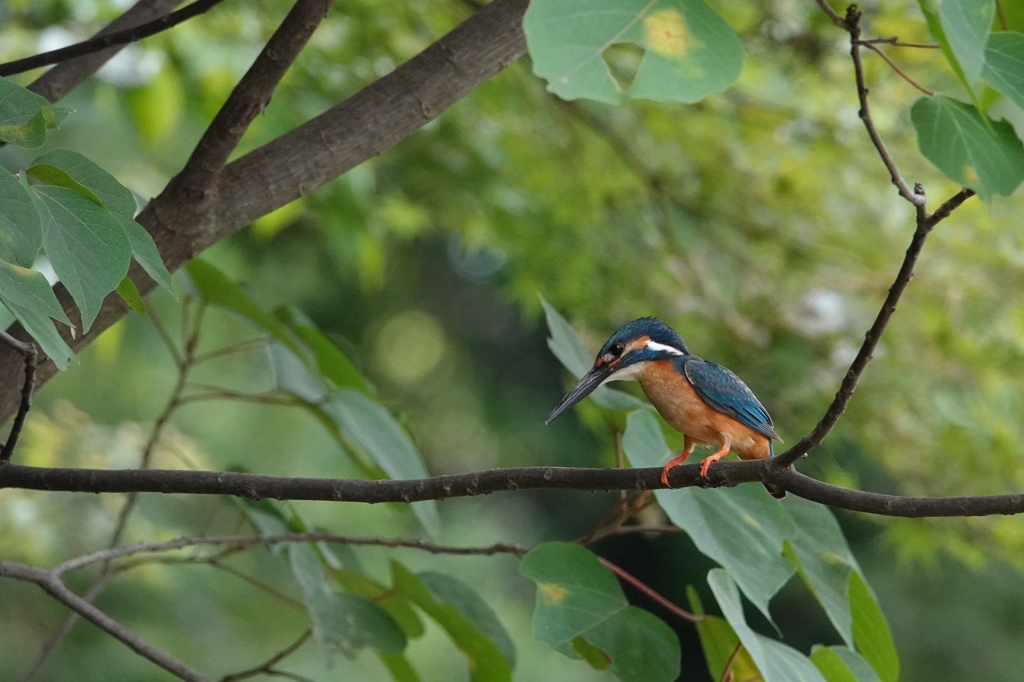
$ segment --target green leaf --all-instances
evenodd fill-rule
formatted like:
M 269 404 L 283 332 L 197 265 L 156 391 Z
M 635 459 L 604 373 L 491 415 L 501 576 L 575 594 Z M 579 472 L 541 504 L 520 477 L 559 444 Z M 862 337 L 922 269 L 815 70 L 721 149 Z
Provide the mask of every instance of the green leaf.
M 36 163 L 26 170 L 26 175 L 40 184 L 66 188 L 77 192 L 86 198 L 102 206 L 105 205 L 96 194 L 73 178 L 68 172 L 51 164 L 45 163 L 40 164 Z
M 310 349 L 316 365 L 322 375 L 332 381 L 335 386 L 345 388 L 353 388 L 368 394 L 372 392 L 361 373 L 346 353 L 333 341 L 317 328 L 315 324 L 301 311 L 293 307 L 283 307 L 274 312 L 278 319 L 287 324 Z
M 582 377 L 591 367 L 592 361 L 582 342 L 571 326 L 543 297 L 539 297 L 544 309 L 549 332 L 548 346 L 557 359 L 577 378 Z M 620 410 L 641 408 L 651 409 L 650 405 L 626 393 L 602 385 L 589 396 L 600 406 L 606 409 L 616 409 Z
M 40 272 L 21 267 L 11 263 L 0 261 L 0 299 L 25 329 L 40 345 L 43 351 L 55 364 L 61 370 L 66 369 L 73 352 L 57 331 L 50 318 L 55 319 L 66 324 L 71 324 L 56 298 L 48 281 Z
M 47 129 L 56 128 L 61 120 L 70 112 L 66 109 L 53 108 L 46 99 L 4 78 L 0 78 L 0 141 L 27 148 L 40 148 L 45 141 Z
M 995 0 L 941 0 L 939 8 L 939 16 L 949 42 L 949 47 L 955 55 L 968 81 L 972 83 L 980 76 L 985 59 L 985 48 L 992 25 L 995 11 Z
M 419 579 L 438 603 L 455 609 L 492 643 L 511 668 L 515 666 L 516 655 L 514 645 L 511 638 L 494 611 L 470 586 L 450 575 L 429 571 L 423 571 L 418 574 Z
M 918 2 L 930 31 L 935 38 L 955 75 L 975 103 L 979 101 L 973 87 L 973 79 L 968 78 L 953 49 L 940 17 L 939 0 L 918 0 Z
M 535 73 L 548 81 L 548 89 L 565 99 L 587 98 L 613 103 L 639 98 L 663 101 L 696 102 L 733 84 L 739 76 L 744 57 L 742 43 L 726 22 L 700 0 L 533 0 L 526 13 L 523 26 Z M 609 47 L 623 44 L 636 45 L 645 51 L 632 83 L 618 82 L 605 62 L 604 54 Z
M 55 272 L 74 299 L 82 313 L 83 331 L 88 331 L 105 297 L 117 287 L 127 272 L 131 256 L 131 246 L 123 228 L 109 211 L 75 191 L 62 187 L 36 185 L 31 188 L 42 219 L 43 246 Z
M 31 176 L 49 184 L 73 189 L 104 206 L 112 213 L 129 218 L 133 218 L 137 208 L 133 193 L 102 168 L 81 154 L 68 150 L 57 149 L 49 152 L 37 158 L 27 172 Z
M 881 682 L 869 664 L 855 652 L 847 647 L 837 646 L 828 647 L 816 646 L 810 655 L 810 659 L 829 682 Z
M 389 411 L 357 390 L 344 388 L 331 391 L 329 404 L 324 409 L 335 418 L 345 435 L 377 463 L 392 479 L 420 479 L 428 476 L 420 454 L 403 428 Z M 412 503 L 413 510 L 428 533 L 434 536 L 440 529 L 440 519 L 435 500 L 427 500 Z
M 32 267 L 42 245 L 42 236 L 40 218 L 29 193 L 18 179 L 7 171 L 0 168 L 0 260 L 8 261 L 24 267 Z
M 285 324 L 271 314 L 265 311 L 240 287 L 233 282 L 216 267 L 205 260 L 196 259 L 184 266 L 189 278 L 203 300 L 209 303 L 236 313 L 270 334 L 301 358 L 305 351 L 297 342 Z
M 985 52 L 985 63 L 982 70 L 982 77 L 995 89 L 1012 101 L 1019 107 L 1024 108 L 1024 34 L 1011 32 L 996 32 L 989 37 Z
M 794 572 L 794 567 L 782 556 L 783 540 L 794 535 L 795 525 L 787 510 L 759 486 L 746 485 L 733 488 L 662 490 L 655 491 L 656 498 L 672 522 L 687 532 L 699 550 L 729 570 L 744 593 L 769 620 L 768 603 Z M 648 412 L 636 411 L 629 415 L 622 443 L 625 454 L 634 467 L 664 466 L 669 450 L 655 417 Z
M 974 107 L 943 96 L 920 98 L 911 108 L 911 118 L 917 133 L 921 153 L 949 178 L 976 191 L 982 200 L 988 201 L 992 194 L 1010 195 L 1024 179 L 1024 147 L 1010 124 L 1004 121 L 986 123 Z
M 165 266 L 153 239 L 145 228 L 130 217 L 122 215 L 114 215 L 124 230 L 129 240 L 133 256 L 151 278 L 158 284 L 177 298 L 170 273 Z
M 672 681 L 679 675 L 680 648 L 674 632 L 662 621 L 648 612 L 630 605 L 615 577 L 591 552 L 578 545 L 567 543 L 545 543 L 532 550 L 520 563 L 520 573 L 538 584 L 538 589 L 533 621 L 534 635 L 571 659 L 583 652 L 586 660 L 592 660 L 594 655 L 590 649 L 573 643 L 577 637 L 601 651 L 611 670 L 620 680 L 642 682 Z
M 848 590 L 851 571 L 859 571 L 857 563 L 834 516 L 826 506 L 807 501 L 795 496 L 790 496 L 782 503 L 795 521 L 797 532 L 786 544 L 786 557 L 796 566 L 801 577 L 818 600 L 845 643 L 849 646 L 854 646 Z
M 693 613 L 704 618 L 695 624 L 711 677 L 715 680 L 726 679 L 726 666 L 731 659 L 732 680 L 748 680 L 760 677 L 760 672 L 747 650 L 742 648 L 736 653 L 736 648 L 740 643 L 738 636 L 733 628 L 724 619 L 705 613 L 698 592 L 688 584 L 687 589 L 688 600 Z
M 825 682 L 825 678 L 808 658 L 795 649 L 753 631 L 746 622 L 740 597 L 736 584 L 725 569 L 715 568 L 708 573 L 708 583 L 712 590 L 726 619 L 733 628 L 760 671 L 765 682 Z
M 311 617 L 314 635 L 320 645 L 326 650 L 339 651 L 350 658 L 361 649 L 367 646 L 396 655 L 404 650 L 407 640 L 401 629 L 385 611 L 368 599 L 350 593 L 336 593 L 329 587 L 321 558 L 309 544 L 298 544 L 290 547 L 288 551 L 292 572 L 303 591 L 303 600 Z
M 483 682 L 511 680 L 515 656 L 510 638 L 494 613 L 470 587 L 450 576 L 428 572 L 414 574 L 394 560 L 391 565 L 395 590 L 417 606 L 446 631 L 456 646 L 467 655 L 472 680 Z
M 899 678 L 899 661 L 889 626 L 871 590 L 857 572 L 851 572 L 849 587 L 849 599 L 852 618 L 852 631 L 856 649 L 871 666 L 883 682 L 896 682 Z
M 346 591 L 369 599 L 385 610 L 408 638 L 417 638 L 424 634 L 425 628 L 422 620 L 413 608 L 409 599 L 392 588 L 378 582 L 351 568 L 344 567 L 332 570 L 332 575 Z
M 141 315 L 145 315 L 145 305 L 140 293 L 130 278 L 126 276 L 119 284 L 116 289 L 117 292 L 129 307 L 135 312 Z

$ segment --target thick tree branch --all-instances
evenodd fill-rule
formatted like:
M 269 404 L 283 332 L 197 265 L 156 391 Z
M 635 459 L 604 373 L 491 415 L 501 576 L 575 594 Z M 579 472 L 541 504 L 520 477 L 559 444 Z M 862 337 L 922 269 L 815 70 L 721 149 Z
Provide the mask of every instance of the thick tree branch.
M 263 498 L 367 503 L 404 502 L 446 499 L 528 489 L 550 489 L 592 491 L 661 489 L 660 468 L 620 469 L 541 467 L 508 468 L 414 480 L 362 480 L 280 477 L 246 473 L 166 470 L 116 470 L 41 468 L 8 463 L 0 466 L 0 488 L 100 493 L 149 492 L 172 494 L 229 495 L 251 499 Z M 888 495 L 840 488 L 802 475 L 791 468 L 773 468 L 771 460 L 723 461 L 711 468 L 708 483 L 699 476 L 699 464 L 682 465 L 673 469 L 669 480 L 673 488 L 693 486 L 732 486 L 753 481 L 773 483 L 808 500 L 850 510 L 889 516 L 920 517 L 975 516 L 1024 513 L 1024 494 L 923 498 Z
M 199 193 L 222 168 L 256 115 L 264 110 L 279 82 L 325 17 L 334 0 L 298 0 L 228 98 L 200 140 L 179 177 L 186 178 L 192 190 Z
M 495 0 L 427 49 L 385 77 L 298 128 L 225 166 L 213 190 L 200 201 L 182 189 L 188 182 L 174 183 L 152 201 L 137 218 L 152 234 L 169 269 L 176 270 L 210 246 L 270 212 L 310 192 L 407 137 L 525 53 L 526 46 L 520 25 L 528 0 Z M 17 354 L 0 346 L 0 423 L 8 420 L 17 410 Z M 90 332 L 65 340 L 78 352 L 129 311 L 117 295 L 108 296 Z M 80 319 L 73 302 L 62 286 L 54 287 L 59 300 L 72 321 Z M 137 265 L 129 273 L 144 295 L 155 286 Z M 41 363 L 35 379 L 39 387 L 57 372 L 52 362 Z M 10 333 L 20 340 L 28 337 L 17 326 Z
M 124 46 L 114 46 L 101 51 L 89 53 L 61 63 L 52 68 L 27 87 L 51 102 L 59 101 L 68 93 L 94 74 Z M 165 14 L 174 8 L 181 0 L 140 0 L 119 18 L 97 33 L 97 37 L 134 27 Z
M 72 591 L 56 576 L 51 572 L 16 562 L 0 560 L 0 576 L 36 584 L 48 594 L 103 630 L 132 650 L 180 679 L 192 682 L 210 682 L 209 678 L 194 670 L 148 642 Z
M 69 46 L 0 64 L 0 76 L 5 77 L 82 56 L 89 55 L 114 47 L 122 47 L 173 27 L 208 10 L 224 0 L 198 0 L 188 6 L 155 19 L 126 29 L 113 30 L 116 21 L 92 38 Z

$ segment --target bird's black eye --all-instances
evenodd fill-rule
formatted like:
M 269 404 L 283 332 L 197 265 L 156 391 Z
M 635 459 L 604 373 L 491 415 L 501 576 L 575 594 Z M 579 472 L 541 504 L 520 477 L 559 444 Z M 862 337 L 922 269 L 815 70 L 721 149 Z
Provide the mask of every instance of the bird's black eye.
M 621 356 L 625 348 L 623 343 L 619 342 L 613 344 L 609 350 L 609 353 L 615 357 Z

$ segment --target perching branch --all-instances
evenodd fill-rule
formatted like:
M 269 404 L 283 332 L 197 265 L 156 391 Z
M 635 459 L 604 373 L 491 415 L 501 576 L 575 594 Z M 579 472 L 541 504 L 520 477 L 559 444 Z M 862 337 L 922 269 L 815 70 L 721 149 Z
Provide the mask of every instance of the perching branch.
M 154 663 L 178 678 L 190 682 L 212 682 L 208 678 L 153 645 L 72 591 L 52 572 L 17 562 L 0 560 L 0 577 L 4 577 L 36 584 L 48 594 L 92 623 L 140 655 Z
M 219 682 L 235 682 L 257 676 L 276 674 L 275 666 L 296 651 L 312 637 L 312 629 L 306 629 L 296 640 L 261 664 L 246 670 L 231 674 L 226 675 L 221 678 Z
M 876 317 L 826 413 L 812 430 L 791 447 L 770 462 L 771 469 L 788 468 L 799 458 L 818 446 L 835 425 L 849 403 L 860 377 L 870 360 L 904 291 L 912 278 L 915 265 L 928 235 L 934 227 L 975 193 L 965 187 L 951 197 L 930 214 L 925 211 L 926 198 L 923 187 L 917 183 L 911 191 L 896 166 L 895 162 L 882 141 L 872 120 L 867 98 L 868 92 L 860 57 L 860 12 L 854 4 L 847 9 L 846 18 L 834 23 L 849 32 L 851 41 L 851 57 L 854 63 L 857 92 L 861 107 L 860 116 L 870 137 L 900 194 L 915 207 L 916 229 L 901 266 Z M 825 0 L 819 0 L 819 4 L 830 17 L 837 16 Z
M 169 29 L 212 8 L 224 0 L 197 0 L 188 6 L 155 19 L 126 29 L 101 32 L 94 37 L 78 43 L 24 58 L 0 64 L 0 76 L 5 77 L 86 55 L 93 54 L 114 47 L 121 47 Z
M 115 470 L 43 468 L 8 463 L 0 466 L 0 488 L 101 493 L 148 492 L 174 494 L 229 495 L 250 499 L 313 500 L 362 503 L 407 502 L 447 499 L 529 489 L 552 489 L 585 491 L 640 490 L 661 489 L 660 468 L 626 469 L 539 467 L 497 469 L 414 480 L 372 480 L 280 477 L 247 473 L 163 470 Z M 841 488 L 805 476 L 790 468 L 773 467 L 773 460 L 721 461 L 710 469 L 708 482 L 700 477 L 698 464 L 682 465 L 671 470 L 670 483 L 673 489 L 691 486 L 732 486 L 755 481 L 772 483 L 806 499 L 839 508 L 881 515 L 915 518 L 930 517 L 977 516 L 1024 513 L 1024 494 L 925 498 L 888 495 Z

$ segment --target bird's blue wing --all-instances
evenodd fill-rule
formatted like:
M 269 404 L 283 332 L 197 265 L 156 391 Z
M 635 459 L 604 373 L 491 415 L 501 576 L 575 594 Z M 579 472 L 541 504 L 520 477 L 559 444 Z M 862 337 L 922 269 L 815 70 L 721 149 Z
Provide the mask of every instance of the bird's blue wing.
M 730 370 L 717 364 L 692 355 L 677 358 L 676 362 L 702 399 L 715 410 L 730 416 L 771 439 L 782 441 L 774 430 L 771 417 L 744 382 Z

